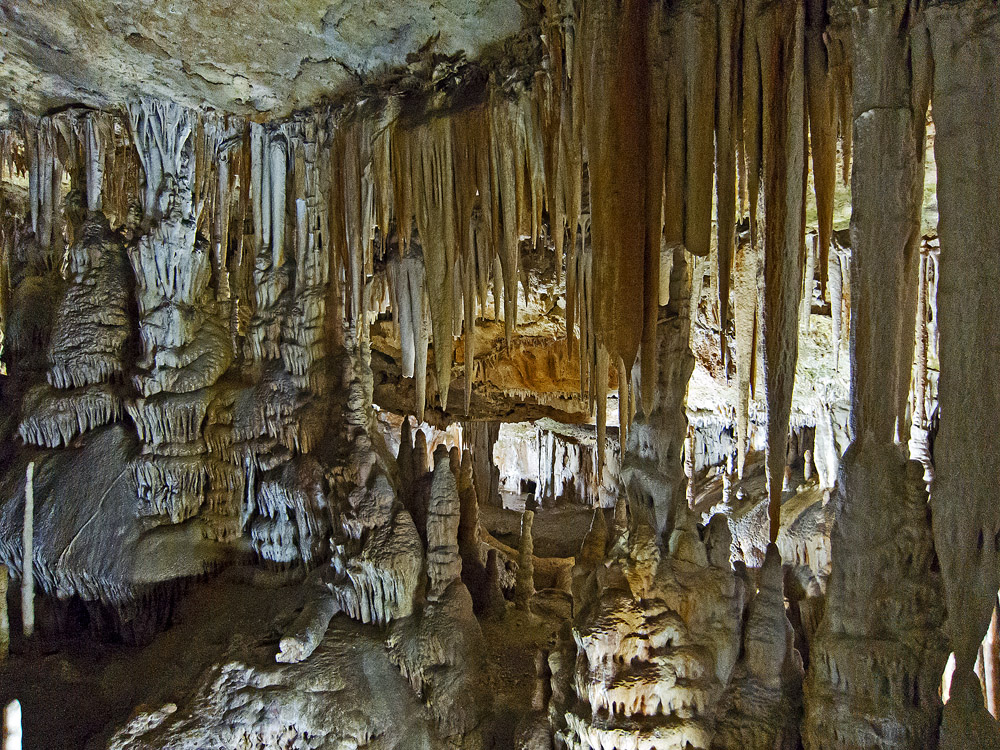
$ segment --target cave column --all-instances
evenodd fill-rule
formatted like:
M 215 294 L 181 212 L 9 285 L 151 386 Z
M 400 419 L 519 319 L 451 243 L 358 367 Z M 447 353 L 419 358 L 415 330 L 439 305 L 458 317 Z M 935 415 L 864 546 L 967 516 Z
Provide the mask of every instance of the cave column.
M 824 617 L 814 641 L 805 693 L 804 747 L 808 750 L 874 746 L 913 750 L 933 745 L 942 706 L 936 691 L 947 653 L 939 630 L 943 615 L 939 577 L 931 570 L 932 541 L 927 519 L 922 467 L 914 461 L 908 465 L 896 441 L 898 394 L 904 377 L 900 359 L 912 358 L 915 306 L 909 303 L 910 275 L 915 277 L 922 192 L 924 123 L 928 93 L 929 60 L 922 17 L 912 13 L 907 1 L 855 3 L 851 12 L 854 63 L 851 258 L 851 423 L 853 440 L 840 465 L 838 511 L 831 535 L 832 565 Z M 877 647 L 892 661 L 892 673 L 879 663 L 858 657 Z M 876 734 L 873 726 L 885 721 L 899 728 L 890 740 Z M 912 613 L 914 600 L 931 603 L 918 614 Z M 908 538 L 906 553 L 897 552 L 899 538 Z
M 995 722 L 987 716 L 978 682 L 972 672 L 979 645 L 989 626 L 1000 583 L 1000 519 L 1000 442 L 995 439 L 995 421 L 1000 409 L 1000 329 L 995 322 L 1000 318 L 1000 98 L 1000 10 L 991 0 L 967 0 L 963 2 L 931 4 L 926 11 L 934 62 L 933 109 L 941 254 L 938 293 L 941 374 L 939 387 L 940 427 L 934 450 L 935 475 L 932 491 L 934 537 L 943 575 L 948 614 L 946 631 L 957 660 L 951 698 L 945 709 L 941 737 L 942 750 L 995 745 L 1000 739 Z

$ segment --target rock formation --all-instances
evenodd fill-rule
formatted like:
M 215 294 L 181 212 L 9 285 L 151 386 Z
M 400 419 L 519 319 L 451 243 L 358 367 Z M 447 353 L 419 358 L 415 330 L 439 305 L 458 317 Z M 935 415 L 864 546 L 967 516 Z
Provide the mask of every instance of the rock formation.
M 0 11 L 0 81 L 15 83 L 0 100 L 0 647 L 0 702 L 25 706 L 27 742 L 111 747 L 524 748 L 551 750 L 1000 747 L 998 463 L 991 419 L 999 411 L 1000 223 L 1000 11 L 988 0 L 684 0 L 457 0 L 279 3 L 247 13 L 218 0 L 187 9 L 180 31 L 168 8 L 69 0 L 54 7 L 22 2 Z M 250 628 L 231 605 L 239 599 L 269 613 L 266 627 Z M 191 610 L 208 589 L 219 599 Z

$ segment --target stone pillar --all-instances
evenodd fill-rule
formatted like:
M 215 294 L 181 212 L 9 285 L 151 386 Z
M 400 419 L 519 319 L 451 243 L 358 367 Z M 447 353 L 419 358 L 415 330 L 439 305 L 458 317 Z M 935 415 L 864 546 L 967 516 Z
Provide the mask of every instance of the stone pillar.
M 968 0 L 957 3 L 930 3 L 925 11 L 933 56 L 933 110 L 941 253 L 937 294 L 941 369 L 939 386 L 940 428 L 934 443 L 935 474 L 932 492 L 934 537 L 944 582 L 948 617 L 946 630 L 957 659 L 951 701 L 945 706 L 941 738 L 941 750 L 1000 745 L 1000 731 L 986 711 L 979 685 L 972 672 L 978 648 L 989 627 L 1000 584 L 1000 544 L 995 534 L 1000 525 L 1000 442 L 993 438 L 1000 403 L 1000 330 L 995 323 L 1000 314 L 1000 204 L 1000 104 L 996 94 L 1000 81 L 1000 10 L 992 0 Z
M 912 357 L 915 310 L 910 295 L 922 197 L 925 116 L 928 103 L 930 63 L 922 17 L 907 2 L 863 0 L 850 6 L 854 66 L 851 258 L 851 442 L 839 468 L 837 515 L 831 534 L 832 565 L 823 620 L 811 644 L 810 668 L 805 687 L 805 717 L 802 734 L 805 750 L 838 750 L 877 746 L 885 750 L 915 750 L 933 746 L 942 709 L 937 689 L 948 651 L 942 637 L 941 580 L 933 568 L 933 551 L 921 466 L 906 459 L 896 442 L 901 381 L 910 373 L 898 363 Z M 817 425 L 815 456 L 824 487 L 829 484 L 831 425 L 825 412 Z M 899 550 L 899 539 L 907 539 L 905 552 Z M 893 726 L 891 736 L 880 728 Z M 869 658 L 877 648 L 880 658 Z

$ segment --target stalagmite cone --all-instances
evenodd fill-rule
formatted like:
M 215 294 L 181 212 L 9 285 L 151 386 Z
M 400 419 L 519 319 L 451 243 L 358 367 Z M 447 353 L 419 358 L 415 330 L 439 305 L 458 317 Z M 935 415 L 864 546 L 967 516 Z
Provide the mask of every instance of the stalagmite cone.
M 488 552 L 486 566 L 486 599 L 483 614 L 484 619 L 495 621 L 502 620 L 506 613 L 507 603 L 503 595 L 500 577 L 500 563 L 496 549 L 491 548 Z
M 415 431 L 413 450 L 413 472 L 414 480 L 417 480 L 427 474 L 430 470 L 426 435 L 422 428 Z
M 535 592 L 534 579 L 532 528 L 535 513 L 531 511 L 523 511 L 521 518 L 521 527 L 518 551 L 518 567 L 515 579 L 514 596 L 514 602 L 519 609 L 527 610 L 529 601 Z

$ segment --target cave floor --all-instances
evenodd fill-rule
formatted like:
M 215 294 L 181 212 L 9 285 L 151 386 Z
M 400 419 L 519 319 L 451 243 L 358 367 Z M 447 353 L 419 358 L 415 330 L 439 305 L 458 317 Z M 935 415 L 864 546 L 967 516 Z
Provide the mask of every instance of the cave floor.
M 270 646 L 276 650 L 282 630 L 292 621 L 304 601 L 301 584 L 260 586 L 247 583 L 244 569 L 234 569 L 212 579 L 194 584 L 176 607 L 170 626 L 145 646 L 128 646 L 101 642 L 85 632 L 71 637 L 51 637 L 46 634 L 44 602 L 38 601 L 39 631 L 30 647 L 14 632 L 10 658 L 0 665 L 0 706 L 17 697 L 23 705 L 24 750 L 95 750 L 106 746 L 112 734 L 140 707 L 150 710 L 168 703 L 186 704 L 207 669 L 247 650 Z M 511 748 L 518 723 L 530 707 L 535 675 L 534 658 L 537 649 L 550 647 L 562 622 L 521 612 L 510 606 L 503 622 L 483 622 L 488 668 L 483 677 L 495 702 L 483 729 L 487 748 Z M 19 613 L 13 612 L 12 625 L 19 624 Z
M 276 648 L 281 626 L 303 601 L 300 585 L 264 589 L 235 581 L 231 575 L 225 575 L 194 585 L 176 607 L 171 626 L 142 647 L 103 643 L 84 633 L 75 637 L 47 638 L 44 626 L 44 605 L 40 601 L 37 612 L 42 626 L 30 647 L 13 631 L 10 659 L 0 665 L 0 704 L 17 697 L 22 703 L 25 750 L 102 748 L 117 725 L 123 723 L 137 706 L 155 707 L 169 702 L 181 702 L 191 691 L 201 673 L 242 642 L 273 639 Z M 20 617 L 12 616 L 12 631 L 17 630 Z

